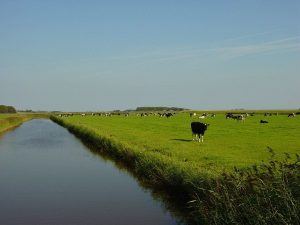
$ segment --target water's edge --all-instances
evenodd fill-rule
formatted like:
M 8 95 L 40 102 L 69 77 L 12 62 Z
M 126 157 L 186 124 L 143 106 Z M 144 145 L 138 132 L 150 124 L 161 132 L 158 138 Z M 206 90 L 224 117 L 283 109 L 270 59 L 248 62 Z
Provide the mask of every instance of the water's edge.
M 21 118 L 20 119 L 17 123 L 13 124 L 10 124 L 10 125 L 6 127 L 1 130 L 0 131 L 0 135 L 3 135 L 4 133 L 14 129 L 20 126 L 25 122 L 29 121 L 33 118 L 28 118 L 25 120 Z
M 158 165 L 163 168 L 157 168 L 157 165 L 152 165 L 153 169 L 151 170 L 145 170 L 137 155 L 131 153 L 131 149 L 124 149 L 124 147 L 107 138 L 100 136 L 85 128 L 67 123 L 61 119 L 53 116 L 49 117 L 54 122 L 67 129 L 71 133 L 81 140 L 93 153 L 98 154 L 102 157 L 113 161 L 118 168 L 125 169 L 134 177 L 141 186 L 151 191 L 154 198 L 158 198 L 173 215 L 174 217 L 179 218 L 182 223 L 187 224 L 202 224 L 201 217 L 195 213 L 195 210 L 190 202 L 194 194 L 193 189 L 190 188 L 190 184 L 186 185 L 185 181 L 180 179 L 169 179 L 167 180 L 162 177 L 160 173 L 156 173 L 155 167 L 161 172 L 165 170 L 164 166 L 169 167 L 158 162 Z M 176 171 L 177 168 L 172 168 Z

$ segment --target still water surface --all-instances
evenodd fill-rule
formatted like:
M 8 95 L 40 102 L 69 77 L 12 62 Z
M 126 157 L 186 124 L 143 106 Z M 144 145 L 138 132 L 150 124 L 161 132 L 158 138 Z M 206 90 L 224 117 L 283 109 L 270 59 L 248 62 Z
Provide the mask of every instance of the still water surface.
M 142 225 L 163 225 L 177 224 L 175 220 L 163 207 L 160 202 L 152 198 L 150 193 L 139 186 L 135 180 L 125 172 L 116 168 L 112 162 L 103 159 L 93 154 L 77 139 L 65 129 L 49 120 L 33 120 L 24 124 L 18 128 L 0 136 L 0 224 L 10 225 L 41 224 L 46 225 L 55 224 L 74 225 L 78 224 L 90 225 L 94 224 L 115 225 L 119 224 Z

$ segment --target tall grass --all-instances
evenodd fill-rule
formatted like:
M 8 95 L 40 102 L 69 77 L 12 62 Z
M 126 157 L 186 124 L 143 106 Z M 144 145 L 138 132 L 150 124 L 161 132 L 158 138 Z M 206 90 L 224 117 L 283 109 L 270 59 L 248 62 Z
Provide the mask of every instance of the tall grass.
M 22 124 L 22 123 L 35 118 L 49 118 L 49 115 L 47 114 L 0 114 L 0 133 L 2 133 L 8 130 L 18 126 Z
M 51 119 L 55 122 L 63 126 L 86 142 L 109 155 L 115 160 L 121 162 L 135 175 L 145 183 L 158 190 L 163 190 L 168 192 L 173 196 L 177 196 L 187 211 L 186 220 L 188 224 L 284 224 L 299 224 L 300 204 L 300 197 L 299 193 L 300 187 L 300 167 L 298 154 L 294 159 L 287 153 L 283 161 L 277 161 L 274 152 L 269 149 L 269 153 L 273 156 L 270 161 L 261 165 L 242 169 L 237 168 L 233 171 L 226 170 L 218 176 L 210 176 L 206 173 L 205 168 L 200 169 L 195 167 L 186 160 L 179 161 L 174 159 L 172 155 L 159 149 L 151 149 L 151 151 L 144 151 L 136 146 L 118 142 L 114 137 L 107 137 L 98 133 L 90 127 L 80 124 L 75 124 L 70 121 L 52 116 Z
M 209 187 L 196 187 L 200 191 L 196 195 L 195 207 L 204 219 L 205 224 L 260 224 L 264 225 L 273 224 L 300 224 L 300 158 L 298 154 L 293 158 L 287 153 L 284 161 L 279 161 L 271 159 L 270 161 L 259 166 L 255 165 L 250 169 L 244 170 L 236 169 L 230 173 L 223 173 L 221 178 L 217 179 L 211 179 Z M 268 150 L 274 155 L 273 149 Z

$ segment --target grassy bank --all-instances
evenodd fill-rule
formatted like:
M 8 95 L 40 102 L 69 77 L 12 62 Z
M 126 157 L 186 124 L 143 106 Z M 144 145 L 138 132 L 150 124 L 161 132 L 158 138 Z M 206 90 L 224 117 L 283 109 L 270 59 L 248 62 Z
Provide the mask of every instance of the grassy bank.
M 18 126 L 22 124 L 22 123 L 35 118 L 49 118 L 49 116 L 45 114 L 0 114 L 0 133 L 2 133 L 8 130 Z
M 300 115 L 290 119 L 286 115 L 267 117 L 260 115 L 250 117 L 243 123 L 230 119 L 226 120 L 224 114 L 219 114 L 214 118 L 207 118 L 202 120 L 195 117 L 191 118 L 187 113 L 182 113 L 170 118 L 161 118 L 157 116 L 139 117 L 132 114 L 128 117 L 120 116 L 105 117 L 93 116 L 77 116 L 62 118 L 65 122 L 87 128 L 93 131 L 102 137 L 131 148 L 135 148 L 144 153 L 157 155 L 183 165 L 188 164 L 197 174 L 202 173 L 208 176 L 219 176 L 224 170 L 231 171 L 235 167 L 243 168 L 250 167 L 254 164 L 259 164 L 264 160 L 268 160 L 269 156 L 266 150 L 268 146 L 277 151 L 276 159 L 280 160 L 284 160 L 284 152 L 295 153 L 299 153 L 300 149 Z M 210 124 L 204 138 L 204 143 L 192 142 L 190 125 L 191 121 L 201 121 Z M 260 124 L 260 120 L 267 120 L 269 124 Z
M 144 181 L 159 189 L 163 189 L 181 198 L 189 212 L 187 221 L 192 224 L 298 224 L 299 204 L 300 177 L 299 159 L 294 155 L 299 152 L 299 125 L 298 117 L 288 121 L 286 116 L 267 118 L 271 123 L 263 127 L 258 123 L 260 116 L 250 118 L 244 123 L 228 120 L 220 115 L 206 120 L 210 125 L 204 144 L 190 142 L 191 138 L 189 124 L 192 119 L 184 113 L 170 119 L 154 117 L 141 118 L 132 116 L 128 118 L 117 116 L 109 118 L 101 117 L 83 117 L 77 116 L 66 118 L 51 117 L 51 119 L 65 127 L 89 144 L 111 156 L 116 160 L 123 163 L 137 176 Z M 279 153 L 275 154 L 267 146 L 273 147 Z M 291 154 L 282 154 L 286 151 Z

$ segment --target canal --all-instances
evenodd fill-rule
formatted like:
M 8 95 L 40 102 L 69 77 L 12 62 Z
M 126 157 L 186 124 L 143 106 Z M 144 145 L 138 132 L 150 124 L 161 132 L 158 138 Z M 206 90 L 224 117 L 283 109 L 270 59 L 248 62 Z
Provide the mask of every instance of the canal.
M 31 120 L 15 129 L 0 136 L 0 224 L 11 225 L 39 224 L 90 225 L 96 224 L 115 225 L 121 224 L 140 225 L 170 225 L 179 224 L 164 207 L 162 203 L 152 197 L 150 192 L 141 187 L 135 179 L 125 171 L 117 168 L 113 163 L 94 154 L 75 137 L 66 130 L 49 120 Z

